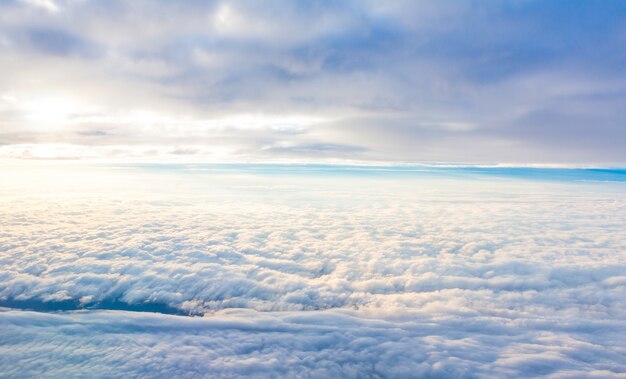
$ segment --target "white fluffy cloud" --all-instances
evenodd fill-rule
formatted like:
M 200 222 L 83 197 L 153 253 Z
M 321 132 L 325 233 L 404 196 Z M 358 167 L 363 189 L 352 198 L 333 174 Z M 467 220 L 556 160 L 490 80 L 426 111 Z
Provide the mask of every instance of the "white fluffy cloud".
M 625 251 L 626 199 L 623 183 L 569 181 L 551 182 L 436 171 L 417 175 L 380 171 L 323 171 L 306 173 L 286 167 L 270 169 L 200 166 L 100 167 L 39 170 L 25 165 L 6 171 L 9 179 L 1 185 L 0 303 L 7 307 L 53 311 L 81 309 L 108 309 L 58 315 L 14 311 L 1 314 L 4 368 L 19 360 L 13 375 L 35 376 L 41 369 L 53 376 L 114 366 L 120 371 L 96 371 L 109 375 L 179 373 L 190 377 L 214 374 L 229 377 L 258 372 L 260 376 L 295 375 L 304 368 L 313 377 L 340 376 L 453 376 L 550 375 L 560 378 L 594 374 L 604 378 L 624 371 L 626 346 L 618 337 L 626 327 Z M 126 313 L 130 310 L 194 315 L 208 318 Z
M 0 363 L 4 373 L 12 377 L 137 377 L 307 377 L 316 378 L 337 377 L 460 378 L 483 377 L 532 377 L 575 378 L 580 377 L 623 378 L 623 343 L 615 334 L 626 332 L 622 322 L 590 326 L 582 322 L 558 327 L 542 320 L 521 321 L 491 317 L 433 319 L 405 313 L 386 319 L 353 311 L 327 311 L 272 313 L 238 310 L 218 312 L 203 318 L 183 318 L 169 315 L 128 313 L 120 311 L 98 311 L 57 315 L 26 312 L 0 312 L 0 323 L 4 338 Z

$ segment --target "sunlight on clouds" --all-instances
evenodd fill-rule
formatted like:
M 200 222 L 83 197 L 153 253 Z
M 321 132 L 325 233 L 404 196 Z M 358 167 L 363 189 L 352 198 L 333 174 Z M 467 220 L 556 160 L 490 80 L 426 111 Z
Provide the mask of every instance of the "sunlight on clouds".
M 120 145 L 88 146 L 72 144 L 16 144 L 12 145 L 0 146 L 0 158 L 11 159 L 79 160 L 110 161 L 131 162 L 135 161 L 168 162 L 187 162 L 197 160 L 210 160 L 214 162 L 231 162 L 237 151 L 236 147 L 228 146 L 182 145 L 171 146 L 153 145 Z
M 37 144 L 33 145 L 20 145 L 0 146 L 0 157 L 7 158 L 22 158 L 45 159 L 56 159 L 71 158 L 75 159 L 81 157 L 93 157 L 93 152 L 83 147 L 79 146 L 63 144 Z
M 23 92 L 8 92 L 0 95 L 0 111 L 4 111 L 11 115 L 8 120 L 12 117 L 18 117 L 21 131 L 35 131 L 44 134 L 48 132 L 61 131 L 67 132 L 71 130 L 74 125 L 80 122 L 85 118 L 88 119 L 91 114 L 96 114 L 102 111 L 101 107 L 94 104 L 79 100 L 77 96 L 71 94 L 61 93 L 50 93 L 44 94 L 35 92 L 31 93 Z
M 465 1 L 103 0 L 0 0 L 0 377 L 23 378 L 205 378 L 535 378 L 626 378 L 626 173 L 626 87 L 624 41 L 626 2 L 541 0 L 498 2 Z
M 149 126 L 168 128 L 172 130 L 181 129 L 187 133 L 194 132 L 225 130 L 297 130 L 328 121 L 328 117 L 304 115 L 256 114 L 232 114 L 221 117 L 200 119 L 183 114 L 178 115 L 146 109 L 132 109 L 125 112 L 119 112 L 107 115 L 103 114 L 81 116 L 75 117 L 75 121 L 104 123 L 108 125 Z
M 254 113 L 229 114 L 219 117 L 208 118 L 144 109 L 106 111 L 96 106 L 77 101 L 70 97 L 37 97 L 24 101 L 17 97 L 5 93 L 0 104 L 0 110 L 17 111 L 25 121 L 21 130 L 45 133 L 68 133 L 74 139 L 63 143 L 0 144 L 0 157 L 7 158 L 83 159 L 100 158 L 125 158 L 132 159 L 144 156 L 159 160 L 178 160 L 184 155 L 194 155 L 196 159 L 213 162 L 236 161 L 241 151 L 247 148 L 245 141 L 241 141 L 242 136 L 250 135 L 249 140 L 264 133 L 272 133 L 286 138 L 305 133 L 319 125 L 329 122 L 333 118 L 304 114 L 276 114 Z M 135 144 L 116 143 L 117 141 L 126 142 L 130 137 L 140 142 Z M 172 144 L 172 139 L 180 141 Z
M 624 159 L 624 113 L 620 94 L 624 93 L 620 32 L 624 19 L 624 4 L 547 2 L 530 1 L 504 7 L 480 3 L 416 2 L 343 2 L 220 1 L 134 2 L 25 0 L 0 2 L 0 67 L 3 91 L 13 91 L 28 110 L 0 99 L 1 144 L 67 143 L 88 146 L 116 145 L 228 145 L 240 152 L 239 160 L 289 160 L 348 159 L 346 149 L 327 149 L 321 158 L 318 150 L 298 146 L 352 146 L 350 159 L 368 161 L 448 162 L 623 165 Z M 587 34 L 567 20 L 588 19 Z M 569 17 L 559 18 L 561 6 L 568 11 Z M 68 95 L 58 99 L 56 90 Z M 289 148 L 266 149 L 275 145 Z
M 266 37 L 272 33 L 276 33 L 276 27 L 275 23 L 270 22 L 261 18 L 246 14 L 237 9 L 234 4 L 222 3 L 212 17 L 214 26 L 218 33 L 229 37 L 248 38 L 256 39 Z
M 56 13 L 60 10 L 57 4 L 52 0 L 20 0 L 23 2 L 30 5 L 44 9 L 52 13 Z
M 423 167 L 404 173 L 401 167 L 358 168 L 302 166 L 113 164 L 87 165 L 70 162 L 3 161 L 4 180 L 0 182 L 0 306 L 48 311 L 87 309 L 77 312 L 48 313 L 17 311 L 0 312 L 0 367 L 15 375 L 38 376 L 43 365 L 56 377 L 69 372 L 87 373 L 115 363 L 118 376 L 196 376 L 208 373 L 226 377 L 254 375 L 258 377 L 294 376 L 309 369 L 320 377 L 456 377 L 530 376 L 583 377 L 594 371 L 600 377 L 617 377 L 626 368 L 624 339 L 626 310 L 624 281 L 626 207 L 625 172 L 583 171 L 583 181 L 571 176 L 578 171 L 562 171 L 562 179 L 537 180 L 523 170 L 505 176 Z M 180 318 L 165 313 L 201 316 Z M 615 175 L 616 181 L 606 181 L 606 175 Z M 140 365 L 134 357 L 147 357 Z
M 10 104 L 15 103 L 17 100 L 17 98 L 13 95 L 9 93 L 5 93 L 0 96 L 0 101 Z
M 232 6 L 228 4 L 222 4 L 217 11 L 214 16 L 214 20 L 217 30 L 223 33 L 231 33 L 236 34 L 246 27 L 246 20 L 234 10 Z
M 216 128 L 223 128 L 228 127 L 245 130 L 265 129 L 284 130 L 299 130 L 317 124 L 331 120 L 327 117 L 307 115 L 282 115 L 260 114 L 235 114 L 212 120 L 207 120 L 205 125 Z
M 71 116 L 90 111 L 89 107 L 69 97 L 55 96 L 49 96 L 47 97 L 35 97 L 22 102 L 20 105 L 25 114 L 25 118 L 30 121 L 39 126 L 68 126 L 67 124 L 71 122 Z

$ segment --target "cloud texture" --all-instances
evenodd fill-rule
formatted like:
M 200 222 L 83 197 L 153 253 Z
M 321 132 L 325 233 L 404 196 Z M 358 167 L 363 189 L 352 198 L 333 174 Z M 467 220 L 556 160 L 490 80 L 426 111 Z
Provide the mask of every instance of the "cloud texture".
M 188 1 L 167 2 L 132 1 L 10 0 L 0 5 L 0 156 L 26 158 L 133 157 L 199 161 L 320 161 L 341 160 L 624 164 L 626 137 L 624 54 L 626 7 L 622 2 L 554 1 L 437 1 L 324 1 L 320 2 Z
M 617 335 L 625 332 L 623 322 L 599 325 L 572 324 L 556 328 L 543 321 L 516 321 L 499 318 L 463 320 L 451 318 L 434 321 L 415 315 L 396 316 L 391 320 L 375 319 L 347 311 L 265 314 L 237 310 L 219 312 L 207 318 L 185 318 L 155 314 L 140 314 L 117 311 L 99 311 L 59 315 L 24 312 L 0 312 L 0 323 L 6 336 L 0 363 L 9 377 L 80 377 L 136 377 L 288 377 L 321 378 L 334 377 L 413 378 L 536 377 L 569 378 L 591 377 L 604 378 L 624 378 L 624 344 Z
M 625 252 L 626 199 L 623 182 L 539 181 L 520 178 L 421 174 L 406 176 L 391 173 L 333 172 L 304 175 L 295 171 L 218 170 L 210 167 L 170 168 L 159 166 L 34 171 L 25 165 L 9 172 L 11 179 L 0 188 L 2 230 L 0 234 L 0 299 L 3 306 L 44 310 L 94 309 L 89 311 L 54 315 L 12 311 L 0 313 L 3 372 L 18 361 L 10 376 L 51 375 L 94 372 L 106 376 L 178 374 L 189 377 L 217 375 L 227 377 L 255 374 L 260 376 L 433 377 L 547 376 L 552 377 L 621 377 L 626 367 L 626 346 L 621 337 L 626 331 Z M 131 313 L 127 310 L 156 311 L 163 314 Z M 188 318 L 163 313 L 205 316 Z

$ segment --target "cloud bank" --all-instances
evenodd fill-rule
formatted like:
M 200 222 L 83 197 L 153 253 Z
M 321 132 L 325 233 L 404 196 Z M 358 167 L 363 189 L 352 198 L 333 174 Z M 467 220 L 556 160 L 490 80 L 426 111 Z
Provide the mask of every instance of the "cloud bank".
M 39 175 L 20 166 L 0 188 L 2 230 L 0 234 L 0 306 L 52 311 L 84 310 L 49 315 L 22 311 L 0 312 L 1 368 L 11 376 L 70 375 L 134 376 L 235 377 L 241 376 L 380 377 L 622 377 L 626 368 L 625 319 L 626 198 L 623 183 L 527 180 L 523 178 L 432 176 L 399 177 L 386 174 L 329 173 L 321 175 L 276 172 L 256 174 L 240 170 L 140 168 L 130 166 L 73 171 L 65 176 L 46 167 Z M 182 317 L 165 313 L 205 316 Z
M 207 318 L 184 318 L 173 316 L 106 311 L 57 315 L 26 312 L 0 312 L 0 325 L 5 336 L 0 361 L 4 373 L 11 377 L 129 377 L 257 377 L 264 378 L 287 377 L 321 378 L 328 377 L 418 378 L 531 377 L 571 378 L 623 378 L 624 363 L 623 358 L 624 344 L 617 335 L 625 333 L 623 322 L 599 325 L 571 324 L 557 329 L 540 321 L 523 322 L 494 318 L 466 321 L 445 318 L 436 322 L 408 315 L 390 320 L 374 319 L 346 311 L 269 314 L 235 310 L 219 312 Z

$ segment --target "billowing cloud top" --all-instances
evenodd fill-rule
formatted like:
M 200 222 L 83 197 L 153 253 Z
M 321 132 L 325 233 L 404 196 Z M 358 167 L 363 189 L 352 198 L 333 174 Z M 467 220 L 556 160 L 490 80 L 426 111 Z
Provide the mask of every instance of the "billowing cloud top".
M 2 173 L 0 195 L 0 376 L 14 378 L 446 378 L 625 378 L 626 361 L 626 170 L 468 169 L 410 170 L 322 167 L 271 166 L 193 165 L 82 165 L 74 163 L 20 161 Z
M 253 1 L 206 2 L 196 1 L 133 1 L 11 0 L 0 2 L 0 156 L 51 158 L 118 157 L 197 161 L 431 161 L 624 164 L 626 160 L 625 66 L 626 6 L 623 2 L 539 1 L 478 2 L 358 1 L 309 2 Z

